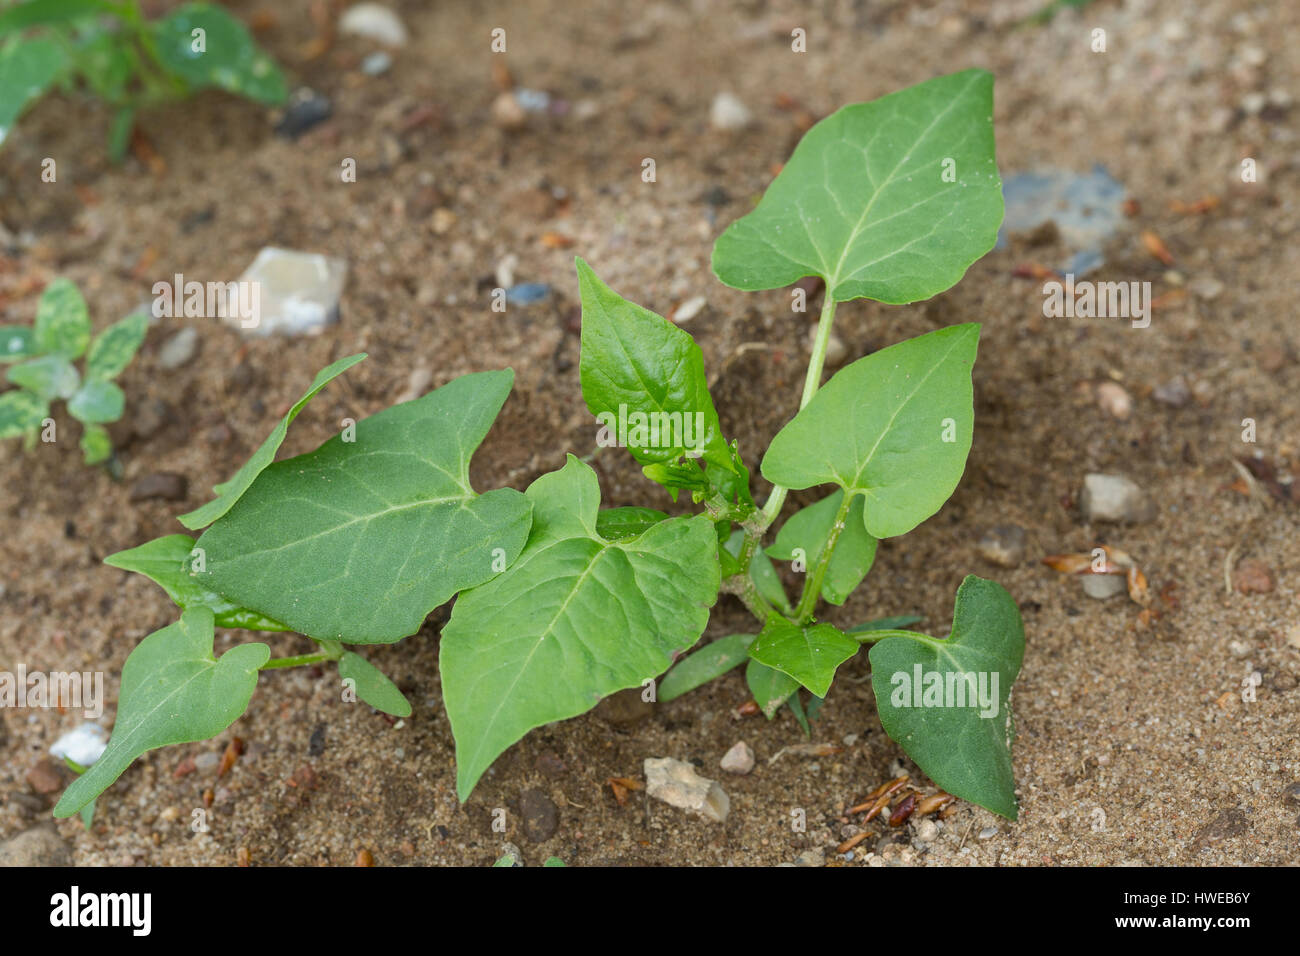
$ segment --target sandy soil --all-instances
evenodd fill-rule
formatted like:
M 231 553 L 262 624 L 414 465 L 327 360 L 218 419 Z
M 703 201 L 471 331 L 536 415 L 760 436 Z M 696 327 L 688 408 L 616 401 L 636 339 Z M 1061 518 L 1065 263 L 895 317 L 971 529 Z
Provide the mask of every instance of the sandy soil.
M 200 357 L 177 371 L 159 367 L 158 348 L 183 322 L 163 320 L 124 379 L 128 422 L 118 429 L 124 480 L 82 466 L 74 438 L 26 454 L 6 445 L 0 465 L 0 668 L 105 670 L 111 699 L 127 652 L 176 613 L 156 586 L 100 564 L 102 556 L 166 533 L 241 463 L 322 365 L 363 348 L 372 356 L 312 403 L 291 429 L 286 453 L 313 449 L 343 419 L 388 406 L 420 367 L 438 384 L 471 370 L 513 366 L 517 388 L 475 462 L 476 487 L 522 486 L 595 442 L 578 387 L 574 252 L 589 260 L 618 291 L 662 313 L 698 293 L 709 305 L 689 326 L 705 350 L 721 418 L 751 460 L 796 408 L 810 331 L 783 291 L 748 295 L 723 288 L 707 269 L 712 239 L 751 204 L 800 135 L 800 121 L 964 66 L 994 71 L 1000 170 L 1106 165 L 1141 206 L 1112 243 L 1100 279 L 1150 281 L 1163 302 L 1148 330 L 1100 320 L 1044 319 L 1040 283 L 1013 276 L 1018 265 L 1059 260 L 1063 250 L 1020 242 L 983 258 L 948 294 L 907 308 L 848 302 L 836 324 L 851 359 L 913 334 L 966 320 L 984 323 L 975 381 L 977 434 L 964 481 L 949 505 L 912 535 L 884 543 L 866 587 L 828 618 L 840 624 L 913 611 L 941 634 L 964 573 L 995 577 L 1021 602 L 1029 645 L 1015 697 L 1019 823 L 961 803 L 931 843 L 881 825 L 848 862 L 832 849 L 854 831 L 842 811 L 896 771 L 901 754 L 878 725 L 863 656 L 842 670 L 812 738 L 843 749 L 818 759 L 777 754 L 804 739 L 791 718 L 734 717 L 748 696 L 739 672 L 650 713 L 599 712 L 536 731 L 501 758 L 464 808 L 454 800 L 453 749 L 435 670 L 439 611 L 416 637 L 369 655 L 405 689 L 417 712 L 399 725 L 365 708 L 338 704 L 334 674 L 286 671 L 266 676 L 248 714 L 217 740 L 151 753 L 102 798 L 92 832 L 66 820 L 56 826 L 77 864 L 256 864 L 351 864 L 363 848 L 380 864 L 490 864 L 507 838 L 533 863 L 554 854 L 573 864 L 778 864 L 820 847 L 832 864 L 1300 864 L 1300 730 L 1300 555 L 1296 507 L 1247 491 L 1231 461 L 1256 449 L 1285 471 L 1300 464 L 1300 337 L 1294 322 L 1300 206 L 1300 113 L 1278 94 L 1261 111 L 1251 94 L 1300 93 L 1300 6 L 1223 0 L 1178 4 L 1102 1 L 1038 27 L 1015 28 L 1038 2 L 823 4 L 812 14 L 791 3 L 396 3 L 413 36 L 385 77 L 362 77 L 356 66 L 372 45 L 349 37 L 313 63 L 300 54 L 313 33 L 305 2 L 235 4 L 241 15 L 275 9 L 260 38 L 295 77 L 334 98 L 334 117 L 293 143 L 275 136 L 260 108 L 212 94 L 142 119 L 167 171 L 104 163 L 105 112 L 73 98 L 43 103 L 0 152 L 0 222 L 37 240 L 13 252 L 1 277 L 64 274 L 79 282 L 101 327 L 147 299 L 152 282 L 173 274 L 230 280 L 268 243 L 331 253 L 350 262 L 341 321 L 319 338 L 248 342 L 214 321 L 198 322 Z M 743 738 L 760 758 L 752 775 L 722 779 L 733 805 L 725 826 L 696 820 L 640 794 L 618 807 L 605 779 L 639 775 L 645 757 L 676 756 L 721 779 L 720 756 Z M 55 796 L 36 793 L 28 773 L 77 714 L 0 710 L 0 840 L 40 824 Z M 1038 559 L 1105 543 L 1130 551 L 1162 597 L 1153 620 L 1125 598 L 1097 602 Z M 511 132 L 495 126 L 489 29 L 505 26 L 515 81 L 569 100 L 571 113 Z M 1083 523 L 1074 504 L 1085 472 L 1123 472 L 1151 493 L 1160 511 L 1151 523 L 1120 527 Z M 500 316 L 487 308 L 495 263 L 515 253 L 517 280 L 552 283 L 551 301 Z M 667 496 L 618 455 L 597 459 L 606 504 L 667 505 Z M 1027 559 L 1012 571 L 984 562 L 975 543 L 990 524 L 1028 529 Z M 522 790 L 539 789 L 558 807 L 558 829 L 544 841 L 530 840 L 515 809 Z M 728 89 L 754 110 L 752 128 L 732 135 L 710 129 L 709 105 Z M 188 478 L 184 500 L 130 502 L 132 482 L 157 471 Z M 1270 593 L 1241 594 L 1224 581 L 1245 560 L 1263 562 L 1275 583 Z M 1134 398 L 1132 418 L 1119 422 L 1097 406 L 1095 384 L 1119 381 Z M 220 753 L 237 734 L 248 748 L 220 781 L 209 757 L 179 777 L 185 759 Z M 705 639 L 750 627 L 743 608 L 724 597 Z M 1182 375 L 1194 397 L 1180 409 L 1153 400 L 1152 390 Z M 35 294 L 5 294 L 3 322 L 31 320 Z M 1162 236 L 1176 263 L 1163 266 L 1138 241 L 1144 228 Z M 190 814 L 213 789 L 210 832 L 191 833 Z M 1210 194 L 1222 202 L 1204 216 L 1170 209 Z M 1263 677 L 1254 703 L 1240 700 L 1241 681 L 1253 670 Z M 59 183 L 38 183 L 41 157 L 59 159 Z M 1216 298 L 1185 293 L 1197 278 L 1221 282 Z M 166 418 L 157 429 L 129 424 L 147 406 Z M 276 636 L 276 654 L 302 652 L 305 638 Z M 808 28 L 809 53 L 790 52 L 792 27 Z M 1259 182 L 1240 182 L 1241 158 L 1257 158 Z M 357 158 L 358 182 L 339 183 L 339 164 Z M 643 157 L 656 158 L 658 182 L 640 181 Z M 1257 420 L 1258 443 L 1242 444 L 1242 419 Z M 1107 53 L 1089 50 L 1096 26 L 1107 29 Z M 506 835 L 490 828 L 496 807 L 508 809 Z M 572 248 L 547 248 L 545 232 L 571 237 Z M 794 808 L 806 811 L 807 832 L 791 832 Z M 244 638 L 221 631 L 218 652 Z

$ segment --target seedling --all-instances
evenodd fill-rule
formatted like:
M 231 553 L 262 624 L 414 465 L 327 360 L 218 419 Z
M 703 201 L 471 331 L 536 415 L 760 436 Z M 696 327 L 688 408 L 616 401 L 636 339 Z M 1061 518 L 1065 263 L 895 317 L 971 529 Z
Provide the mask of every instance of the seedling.
M 156 20 L 145 19 L 136 0 L 24 0 L 0 11 L 0 144 L 21 114 L 30 104 L 55 86 L 71 90 L 79 85 L 104 101 L 114 112 L 109 131 L 109 155 L 116 163 L 125 153 L 137 111 L 211 87 L 274 106 L 287 98 L 284 78 L 272 60 L 253 42 L 245 28 L 221 7 L 207 3 L 187 3 Z
M 59 278 L 48 285 L 39 300 L 34 326 L 0 326 L 0 363 L 12 363 L 7 372 L 7 382 L 19 387 L 0 394 L 0 440 L 22 437 L 29 452 L 39 438 L 48 442 L 57 439 L 57 425 L 49 415 L 54 400 L 65 400 L 68 412 L 84 425 L 80 444 L 86 464 L 104 463 L 112 454 L 111 440 L 104 424 L 120 419 L 125 401 L 123 392 L 113 381 L 127 366 L 143 341 L 147 328 L 147 315 L 133 314 L 108 327 L 92 341 L 87 305 L 73 282 Z M 84 376 L 73 363 L 85 353 Z
M 822 278 L 826 292 L 798 414 L 775 436 L 760 465 L 773 490 L 758 508 L 737 442 L 726 440 L 706 385 L 702 352 L 688 333 L 612 291 L 581 258 L 576 262 L 582 309 L 580 380 L 586 403 L 601 424 L 596 444 L 620 443 L 674 499 L 685 490 L 701 511 L 676 518 L 651 508 L 602 508 L 596 473 L 576 456 L 526 488 L 476 492 L 469 482 L 469 462 L 513 385 L 511 370 L 474 373 L 358 422 L 311 453 L 273 464 L 276 452 L 301 405 L 363 355 L 327 367 L 257 452 L 206 506 L 179 518 L 199 539 L 175 534 L 106 560 L 157 580 L 183 609 L 180 621 L 146 638 L 125 662 L 117 727 L 105 755 L 59 800 L 56 815 L 74 814 L 147 749 L 218 734 L 242 712 L 263 669 L 336 660 L 360 698 L 389 713 L 410 712 L 396 688 L 349 646 L 390 643 L 415 633 L 432 609 L 459 595 L 439 644 L 442 694 L 456 742 L 457 786 L 463 802 L 496 757 L 535 727 L 583 713 L 616 691 L 637 686 L 665 701 L 745 663 L 748 686 L 769 719 L 785 703 L 805 725 L 843 664 L 867 644 L 883 727 L 942 789 L 1015 818 L 1008 697 L 1024 653 L 1017 605 L 999 585 L 970 575 L 958 590 L 951 635 L 942 640 L 905 629 L 915 618 L 897 618 L 846 629 L 818 617 L 819 602 L 841 605 L 870 569 L 879 539 L 904 534 L 938 511 L 960 480 L 972 441 L 972 371 L 980 327 L 969 323 L 932 331 L 857 360 L 820 385 L 836 304 L 857 297 L 904 304 L 947 290 L 994 242 L 1003 209 L 993 147 L 991 75 L 971 69 L 839 111 L 811 128 L 754 211 L 732 224 L 715 244 L 712 267 L 723 283 L 746 290 L 779 289 L 810 275 Z M 265 644 L 245 643 L 214 659 L 213 626 L 295 629 L 318 642 L 320 653 L 275 661 Z M 700 638 L 721 592 L 736 595 L 757 619 L 752 633 L 724 636 L 667 669 Z M 764 551 L 790 489 L 828 488 L 822 500 L 789 516 Z M 804 569 L 802 592 L 790 601 L 772 559 Z

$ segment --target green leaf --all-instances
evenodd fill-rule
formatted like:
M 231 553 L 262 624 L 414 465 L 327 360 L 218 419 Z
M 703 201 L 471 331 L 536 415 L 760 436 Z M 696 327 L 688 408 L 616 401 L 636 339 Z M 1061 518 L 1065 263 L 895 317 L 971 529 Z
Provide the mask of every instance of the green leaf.
M 774 438 L 762 463 L 762 474 L 770 481 L 795 490 L 832 482 L 851 493 L 864 495 L 864 530 L 877 539 L 906 533 L 939 510 L 960 481 L 972 440 L 973 416 L 972 373 L 980 326 L 970 323 L 931 332 L 878 351 L 841 369 Z
M 118 376 L 128 365 L 144 340 L 148 324 L 148 317 L 143 313 L 136 313 L 121 320 L 108 327 L 91 343 L 86 361 L 86 377 L 91 380 L 108 381 Z
M 846 633 L 851 635 L 855 634 L 886 630 L 894 630 L 903 629 L 921 622 L 923 618 L 917 615 L 901 615 L 881 618 L 859 624 L 848 629 Z
M 832 625 L 823 623 L 799 627 L 786 621 L 772 621 L 763 630 L 750 648 L 750 657 L 793 678 L 818 697 L 825 697 L 838 667 L 857 653 L 860 644 Z
M 865 530 L 863 514 L 863 498 L 854 496 L 822 583 L 821 596 L 831 604 L 841 605 L 861 582 L 873 564 L 878 541 Z M 838 490 L 822 500 L 795 513 L 783 525 L 772 546 L 767 549 L 769 555 L 780 560 L 794 560 L 796 549 L 801 549 L 807 570 L 811 570 L 820 559 L 845 492 Z
M 63 277 L 52 281 L 44 290 L 38 304 L 34 332 L 37 349 L 44 355 L 57 355 L 69 359 L 79 358 L 85 351 L 91 337 L 91 325 L 85 300 L 73 282 Z
M 10 383 L 34 393 L 47 402 L 56 399 L 68 399 L 76 393 L 80 385 L 80 376 L 75 366 L 64 357 L 57 355 L 47 355 L 11 366 L 6 376 Z
M 121 163 L 125 156 L 130 143 L 130 139 L 134 124 L 135 114 L 135 109 L 128 107 L 122 107 L 115 112 L 111 122 L 108 137 L 107 152 L 110 162 L 116 165 Z
M 780 612 L 789 614 L 792 610 L 782 582 L 770 559 L 762 546 L 756 546 L 750 561 L 750 575 L 759 593 Z M 730 535 L 721 552 L 738 559 L 743 547 L 744 531 L 736 528 Z M 739 573 L 739 561 L 732 561 L 736 569 L 730 573 Z
M 951 636 L 944 641 L 907 631 L 893 632 L 870 649 L 873 687 L 883 728 L 938 786 L 959 797 L 1013 820 L 1018 814 L 1011 754 L 1014 726 L 1008 698 L 1020 669 L 1024 651 L 1024 632 L 1019 612 L 1013 598 L 997 583 L 967 575 L 957 592 Z
M 270 650 L 264 643 L 241 644 L 215 659 L 213 615 L 207 609 L 190 609 L 176 622 L 146 637 L 127 658 L 122 670 L 117 718 L 109 744 L 101 757 L 63 793 L 54 810 L 55 817 L 70 817 L 112 784 L 139 755 L 158 747 L 208 739 L 226 730 L 246 709 L 257 682 L 259 668 L 269 660 Z
M 118 34 L 102 31 L 94 31 L 76 48 L 74 68 L 85 80 L 90 89 L 101 99 L 111 104 L 121 103 L 128 91 L 128 85 L 136 66 L 134 48 Z
M 628 537 L 635 537 L 643 533 L 655 524 L 668 518 L 666 513 L 651 508 L 637 507 L 618 507 L 620 508 L 603 509 L 597 514 L 596 530 L 598 535 L 609 540 Z
M 124 409 L 125 397 L 121 389 L 113 382 L 92 380 L 85 383 L 68 401 L 68 412 L 83 423 L 103 423 L 116 421 L 121 417 Z
M 14 362 L 33 357 L 37 354 L 35 343 L 34 330 L 27 326 L 0 326 L 0 363 Z
M 678 661 L 659 682 L 657 690 L 657 701 L 668 702 L 721 676 L 747 660 L 749 647 L 755 639 L 755 635 L 733 634 L 717 639 Z
M 49 412 L 48 403 L 32 392 L 20 389 L 8 391 L 0 395 L 0 441 L 25 435 L 39 428 Z
M 104 0 L 26 0 L 10 6 L 0 12 L 0 36 L 24 30 L 34 26 L 64 23 L 96 14 L 116 12 L 115 7 Z
M 557 857 L 552 856 L 547 858 L 543 863 L 543 867 L 566 867 L 567 865 L 564 861 Z
M 445 703 L 456 742 L 457 788 L 462 803 L 494 759 L 534 727 L 587 712 L 606 696 L 656 677 L 670 665 L 673 653 L 691 647 L 703 631 L 719 586 L 715 531 L 708 517 L 672 518 L 656 524 L 638 538 L 608 542 L 595 531 L 601 491 L 594 471 L 571 455 L 563 469 L 539 477 L 525 492 L 534 505 L 533 527 L 522 555 L 506 572 L 490 582 L 460 594 L 440 642 L 440 669 Z
M 111 438 L 106 429 L 97 424 L 86 424 L 79 445 L 83 452 L 84 460 L 87 465 L 93 465 L 101 463 L 109 459 L 113 452 Z
M 153 25 L 157 59 L 163 67 L 196 88 L 218 88 L 262 103 L 277 105 L 286 100 L 287 92 L 284 77 L 272 59 L 258 47 L 242 24 L 220 7 L 205 3 L 189 3 L 180 7 Z
M 617 444 L 626 447 L 651 478 L 670 488 L 705 489 L 711 479 L 729 501 L 749 501 L 748 473 L 722 435 L 715 407 L 707 388 L 702 351 L 688 333 L 659 316 L 621 297 L 601 281 L 584 260 L 576 259 L 582 307 L 580 379 L 586 405 L 602 424 L 596 441 L 603 445 Z M 711 466 L 712 475 L 701 474 L 699 465 Z
M 797 692 L 800 683 L 788 675 L 751 658 L 746 668 L 746 679 L 747 685 L 756 702 L 766 717 L 771 720 L 784 702 Z
M 365 352 L 338 360 L 318 373 L 308 391 L 293 405 L 264 442 L 231 479 L 213 488 L 218 497 L 196 510 L 180 516 L 178 520 L 188 529 L 197 530 L 210 524 L 226 514 L 266 468 L 271 465 L 290 425 L 304 406 L 334 378 L 366 357 Z
M 155 539 L 135 548 L 115 553 L 103 559 L 107 565 L 143 575 L 162 587 L 174 603 L 184 610 L 205 607 L 215 615 L 215 625 L 219 627 L 266 631 L 280 631 L 289 630 L 283 624 L 237 605 L 201 584 L 199 575 L 191 570 L 195 540 L 184 534 L 174 534 Z
M 65 68 L 67 59 L 64 49 L 56 42 L 48 38 L 20 39 L 15 37 L 7 40 L 0 47 L 0 143 L 3 143 L 14 124 L 29 104 L 45 92 Z
M 715 243 L 712 261 L 715 274 L 727 285 L 744 290 L 779 289 L 807 276 L 822 276 L 834 301 L 865 297 L 888 303 L 908 303 L 928 298 L 954 285 L 970 265 L 993 247 L 1004 212 L 995 155 L 991 74 L 982 70 L 968 70 L 936 78 L 870 102 L 846 106 L 810 128 L 755 209 L 729 227 Z
M 469 459 L 490 428 L 511 389 L 513 372 L 506 370 L 464 375 L 412 402 L 393 406 L 357 423 L 354 435 L 336 435 L 313 452 L 266 467 L 231 511 L 204 533 L 197 544 L 206 551 L 206 585 L 230 599 L 315 638 L 354 644 L 388 643 L 415 633 L 429 613 L 463 589 L 482 584 L 510 565 L 523 548 L 529 532 L 531 504 L 519 491 L 504 487 L 478 496 L 469 483 Z
M 412 711 L 411 705 L 393 682 L 366 659 L 351 651 L 345 651 L 338 665 L 340 674 L 344 680 L 352 680 L 357 697 L 379 711 L 402 718 L 409 717 Z

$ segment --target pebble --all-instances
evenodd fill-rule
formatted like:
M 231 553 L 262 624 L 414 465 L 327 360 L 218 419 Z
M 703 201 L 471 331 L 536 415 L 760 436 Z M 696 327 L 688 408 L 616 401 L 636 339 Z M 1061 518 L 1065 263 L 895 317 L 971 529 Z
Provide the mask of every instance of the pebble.
M 527 113 L 546 113 L 551 106 L 552 100 L 550 94 L 544 91 L 535 90 L 521 87 L 514 90 L 514 96 L 520 107 Z
M 494 271 L 494 275 L 497 285 L 502 288 L 509 288 L 515 286 L 515 271 L 519 264 L 519 256 L 514 253 L 508 253 L 499 260 Z
M 1109 416 L 1121 421 L 1126 421 L 1131 417 L 1133 406 L 1132 398 L 1127 391 L 1118 383 L 1106 381 L 1096 385 L 1096 397 L 1099 407 Z
M 27 770 L 25 778 L 27 783 L 34 792 L 41 794 L 51 794 L 63 789 L 64 783 L 60 765 L 48 758 L 44 758 Z
M 201 772 L 206 772 L 214 770 L 218 767 L 221 759 L 219 755 L 214 752 L 205 752 L 198 755 L 194 758 L 195 769 Z
M 1241 107 L 1244 112 L 1249 115 L 1257 115 L 1262 112 L 1267 103 L 1267 96 L 1264 92 L 1254 91 L 1243 96 L 1241 103 Z
M 522 792 L 519 799 L 519 811 L 523 821 L 524 834 L 531 843 L 543 843 L 554 835 L 558 827 L 558 812 L 555 805 L 546 794 L 536 789 L 527 789 Z
M 337 258 L 269 246 L 260 250 L 254 260 L 239 278 L 241 283 L 257 283 L 260 291 L 255 327 L 243 328 L 239 314 L 228 315 L 225 321 L 248 335 L 266 336 L 277 333 L 288 335 L 315 335 L 338 320 L 338 305 L 347 272 L 346 261 Z
M 1264 594 L 1272 592 L 1275 586 L 1274 578 L 1269 567 L 1261 561 L 1254 559 L 1247 559 L 1240 562 L 1235 569 L 1233 574 L 1234 588 L 1242 594 Z
M 516 868 L 525 866 L 523 855 L 517 846 L 512 843 L 506 842 L 501 845 L 500 857 L 510 856 L 513 860 L 511 866 Z
M 450 232 L 457 222 L 458 217 L 454 211 L 444 206 L 434 210 L 430 222 L 430 228 L 435 235 L 444 235 Z
M 799 854 L 794 861 L 794 866 L 799 867 L 825 867 L 825 852 L 824 848 L 819 847 L 813 849 L 807 850 Z
M 97 761 L 106 749 L 109 737 L 108 732 L 97 723 L 85 722 L 76 728 L 60 736 L 49 749 L 49 753 L 60 760 L 66 758 L 83 767 L 88 767 Z
M 1084 593 L 1089 597 L 1100 600 L 1105 600 L 1125 592 L 1128 588 L 1123 575 L 1096 574 L 1082 575 L 1082 584 Z
M 1083 489 L 1079 501 L 1083 517 L 1088 521 L 1137 523 L 1151 520 L 1155 515 L 1155 509 L 1141 488 L 1128 478 L 1117 475 L 1090 473 L 1085 476 Z
M 977 837 L 983 840 L 989 839 L 997 835 L 998 831 L 996 827 L 992 826 L 982 828 Z
M 506 288 L 506 298 L 509 303 L 519 305 L 530 305 L 543 301 L 551 295 L 551 286 L 544 283 L 524 283 Z
M 1154 389 L 1153 394 L 1155 400 L 1175 408 L 1183 407 L 1191 400 L 1191 393 L 1185 381 L 1181 376 Z
M 506 91 L 498 95 L 491 107 L 491 114 L 494 122 L 500 127 L 507 130 L 515 130 L 523 127 L 528 122 L 528 113 L 519 102 L 513 92 Z
M 915 838 L 918 843 L 929 843 L 934 841 L 938 835 L 938 827 L 936 823 L 929 819 L 922 819 L 916 826 Z
M 374 77 L 382 75 L 390 69 L 393 61 L 391 56 L 386 51 L 377 51 L 366 56 L 362 61 L 360 67 L 363 74 Z
M 711 822 L 724 823 L 730 808 L 730 799 L 717 782 L 699 775 L 691 764 L 672 758 L 645 758 L 644 765 L 648 795 L 670 805 L 698 815 Z
M 1198 297 L 1208 301 L 1212 300 L 1218 297 L 1224 289 L 1224 283 L 1214 277 L 1202 276 L 1192 279 L 1187 286 L 1188 290 Z
M 42 825 L 21 833 L 0 843 L 0 867 L 62 867 L 72 865 L 72 854 L 70 846 L 62 840 L 51 825 Z
M 723 91 L 717 94 L 712 103 L 710 113 L 710 122 L 715 129 L 725 131 L 732 131 L 740 129 L 746 126 L 751 122 L 752 114 L 746 105 L 732 93 Z
M 196 329 L 192 327 L 186 327 L 175 333 L 164 343 L 159 352 L 159 364 L 163 369 L 170 370 L 178 369 L 192 360 L 197 352 L 199 337 Z
M 325 120 L 332 114 L 332 103 L 329 98 L 305 87 L 294 91 L 279 122 L 275 126 L 276 133 L 287 138 L 294 139 Z
M 409 376 L 405 387 L 394 400 L 394 404 L 398 404 L 411 401 L 423 395 L 432 381 L 433 375 L 432 370 L 426 366 L 419 366 L 412 370 Z
M 152 499 L 158 499 L 176 501 L 186 498 L 188 482 L 185 476 L 169 472 L 160 472 L 143 476 L 134 482 L 129 493 L 129 501 L 134 502 Z
M 338 20 L 338 28 L 341 33 L 364 37 L 392 47 L 402 47 L 407 43 L 408 35 L 405 25 L 395 12 L 380 4 L 363 2 L 349 7 Z
M 1024 528 L 1011 524 L 1005 524 L 992 527 L 983 534 L 976 547 L 980 555 L 993 564 L 1007 568 L 1017 568 L 1023 561 L 1026 548 L 1027 535 Z
M 720 766 L 726 772 L 739 775 L 745 775 L 751 772 L 755 765 L 755 755 L 751 747 L 744 740 L 733 745 L 721 759 Z
M 706 296 L 698 295 L 687 299 L 676 308 L 672 315 L 673 322 L 678 325 L 683 325 L 687 324 L 697 317 L 707 304 Z
M 135 406 L 130 422 L 132 434 L 137 438 L 143 440 L 147 439 L 154 435 L 172 419 L 171 409 L 164 401 L 154 398 L 149 398 Z

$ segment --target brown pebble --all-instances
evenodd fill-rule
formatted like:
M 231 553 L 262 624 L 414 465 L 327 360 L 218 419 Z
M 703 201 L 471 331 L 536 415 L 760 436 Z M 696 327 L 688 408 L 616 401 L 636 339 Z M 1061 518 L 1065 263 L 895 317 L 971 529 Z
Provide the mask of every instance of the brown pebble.
M 150 499 L 179 500 L 186 498 L 188 481 L 185 476 L 168 472 L 160 472 L 144 476 L 133 483 L 129 496 L 131 503 Z
M 523 827 L 525 835 L 530 842 L 541 843 L 553 836 L 558 827 L 558 815 L 557 808 L 547 795 L 536 789 L 527 789 L 522 792 L 519 799 L 519 812 L 523 819 Z
M 356 858 L 355 865 L 359 867 L 373 867 L 375 864 L 373 856 L 370 850 L 366 849 L 362 849 L 358 853 Z
M 1254 559 L 1246 559 L 1238 564 L 1233 576 L 1235 589 L 1244 594 L 1265 594 L 1273 591 L 1275 584 L 1271 570 L 1261 561 Z
M 45 758 L 27 770 L 26 781 L 34 792 L 42 794 L 51 794 L 63 788 L 63 780 L 59 765 L 49 758 Z
M 250 853 L 247 848 L 242 846 L 237 849 L 236 859 L 237 857 L 237 866 L 242 867 L 248 867 L 250 864 Z

